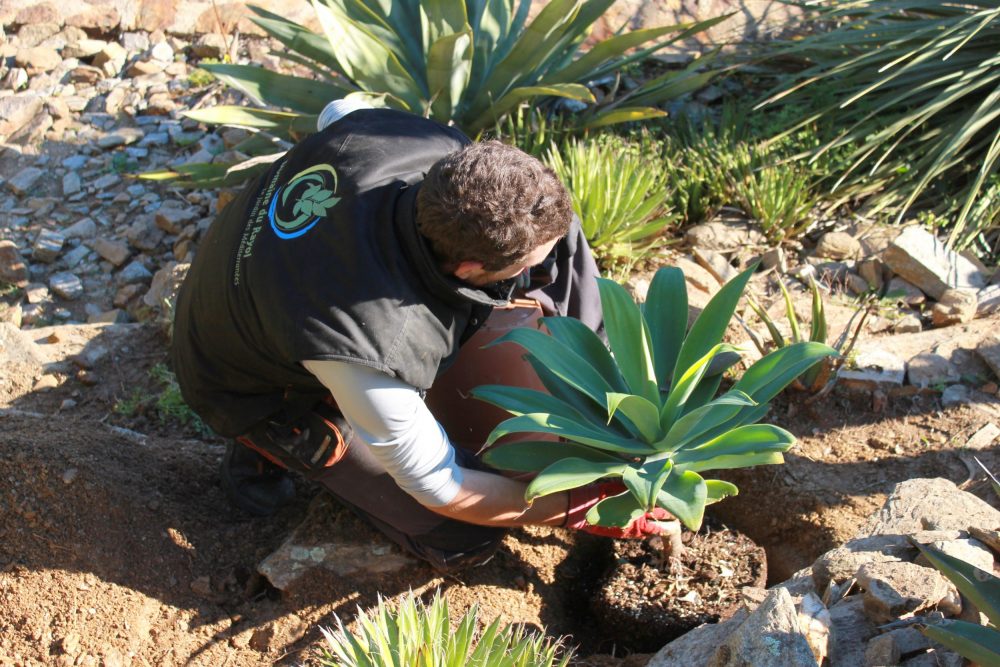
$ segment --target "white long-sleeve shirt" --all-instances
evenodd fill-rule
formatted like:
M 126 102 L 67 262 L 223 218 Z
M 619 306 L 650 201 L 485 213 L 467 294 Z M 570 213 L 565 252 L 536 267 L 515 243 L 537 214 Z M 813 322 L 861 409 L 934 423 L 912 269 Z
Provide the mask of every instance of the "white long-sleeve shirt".
M 326 360 L 303 361 L 303 366 L 317 377 L 331 392 L 346 421 L 351 425 L 356 435 L 350 446 L 367 446 L 400 487 L 425 506 L 443 506 L 452 501 L 458 493 L 462 482 L 462 470 L 456 463 L 454 449 L 443 428 L 433 416 L 416 389 L 398 379 L 359 364 Z

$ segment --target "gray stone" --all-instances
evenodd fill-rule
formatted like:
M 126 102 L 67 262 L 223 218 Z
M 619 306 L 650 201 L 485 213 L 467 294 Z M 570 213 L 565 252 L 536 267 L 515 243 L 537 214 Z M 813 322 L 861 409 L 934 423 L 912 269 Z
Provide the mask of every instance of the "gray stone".
M 164 70 L 164 64 L 156 60 L 140 60 L 132 63 L 127 69 L 126 74 L 131 77 L 143 76 L 157 73 Z
M 645 667 L 693 667 L 707 664 L 719 645 L 746 619 L 748 612 L 744 609 L 740 609 L 730 619 L 717 623 L 707 623 L 699 626 L 667 644 L 651 658 Z
M 35 242 L 32 248 L 32 259 L 39 262 L 48 263 L 55 261 L 61 252 L 66 239 L 63 234 L 49 230 L 42 230 L 36 238 Z
M 119 128 L 112 132 L 103 136 L 97 140 L 97 145 L 102 148 L 107 149 L 135 143 L 143 138 L 144 134 L 142 130 L 138 128 L 133 128 L 126 127 Z
M 173 303 L 176 298 L 176 294 L 187 273 L 190 268 L 190 264 L 186 263 L 169 262 L 155 273 L 149 290 L 143 297 L 143 301 L 146 305 L 163 311 L 167 303 Z
M 865 667 L 880 667 L 897 664 L 901 657 L 901 652 L 892 635 L 884 634 L 875 637 L 868 641 L 865 651 Z
M 44 174 L 44 170 L 36 167 L 27 167 L 19 172 L 6 183 L 9 190 L 15 194 L 21 196 L 27 195 Z
M 850 595 L 834 605 L 830 609 L 832 630 L 831 634 L 830 667 L 859 667 L 864 664 L 864 653 L 866 642 L 879 632 L 863 612 L 863 599 L 861 595 Z
M 60 28 L 58 17 L 54 17 L 50 16 L 42 16 L 30 17 L 35 20 L 19 21 L 15 21 L 21 25 L 17 32 L 18 43 L 22 47 L 34 47 L 51 38 L 59 32 Z
M 129 322 L 129 317 L 127 313 L 120 309 L 113 309 L 108 311 L 103 311 L 92 315 L 88 315 L 87 322 L 93 324 L 107 323 L 108 324 L 120 324 Z
M 939 299 L 948 288 L 962 288 L 978 290 L 986 285 L 986 278 L 973 263 L 958 253 L 949 249 L 933 235 L 920 227 L 912 226 L 907 228 L 890 244 L 883 257 L 887 265 L 896 273 L 914 284 L 934 299 Z
M 26 365 L 39 370 L 45 361 L 45 357 L 37 344 L 28 336 L 12 324 L 7 322 L 0 322 L 0 358 L 4 365 L 11 362 Z
M 969 322 L 976 317 L 978 302 L 975 291 L 966 289 L 948 289 L 941 296 L 939 300 L 933 307 L 931 311 L 931 318 L 934 326 L 945 326 Z
M 13 241 L 4 239 L 0 241 L 0 283 L 4 283 L 11 284 L 17 287 L 25 287 L 28 283 L 29 279 L 27 266 L 22 258 L 17 245 Z
M 86 155 L 75 155 L 67 158 L 62 161 L 62 166 L 71 170 L 78 170 L 84 167 L 87 163 L 89 159 Z
M 941 401 L 943 407 L 950 407 L 971 402 L 970 392 L 968 387 L 962 384 L 956 384 L 946 387 L 942 392 Z
M 952 595 L 957 595 L 952 584 L 935 569 L 908 562 L 872 562 L 860 567 L 857 574 L 858 583 L 864 590 L 864 609 L 869 618 L 876 624 L 883 624 L 907 614 L 935 607 L 943 600 Z
M 116 174 L 105 174 L 92 183 L 92 186 L 98 190 L 105 190 L 118 184 L 121 182 L 121 177 Z
M 168 63 L 173 61 L 174 57 L 174 50 L 167 42 L 158 42 L 151 47 L 150 54 L 151 57 L 157 60 Z
M 170 234 L 179 234 L 184 228 L 188 224 L 200 217 L 200 210 L 195 207 L 188 206 L 171 201 L 167 201 L 157 211 L 155 215 L 155 223 L 161 229 Z
M 867 292 L 871 289 L 869 283 L 866 279 L 854 272 L 848 272 L 844 278 L 845 285 L 849 292 L 855 295 L 863 294 Z
M 143 283 L 152 279 L 152 273 L 145 267 L 143 263 L 138 260 L 134 260 L 122 269 L 119 273 L 117 277 L 119 284 L 130 284 Z
M 857 272 L 867 283 L 869 287 L 877 290 L 881 290 L 884 284 L 883 275 L 883 263 L 877 258 L 870 258 L 858 262 L 857 267 Z
M 919 552 L 904 535 L 887 534 L 853 539 L 840 546 L 825 553 L 814 562 L 812 568 L 812 576 L 817 590 L 824 591 L 831 581 L 838 583 L 854 577 L 863 564 L 875 562 L 898 562 L 910 560 Z
M 895 354 L 880 347 L 866 346 L 858 349 L 852 360 L 850 367 L 846 365 L 841 367 L 837 373 L 839 379 L 861 384 L 890 387 L 903 385 L 906 369 L 906 364 L 904 360 Z
M 860 254 L 862 249 L 859 241 L 849 234 L 845 232 L 828 232 L 821 237 L 818 242 L 813 254 L 817 257 L 836 260 L 849 259 L 854 259 Z
M 104 75 L 104 71 L 100 68 L 88 65 L 79 65 L 68 73 L 68 80 L 73 83 L 84 84 L 91 86 L 95 85 L 103 79 Z M 84 107 L 87 102 L 86 98 L 80 98 L 84 100 Z
M 55 49 L 42 46 L 19 49 L 15 55 L 15 64 L 26 69 L 30 74 L 51 71 L 60 65 L 63 59 Z
M 31 304 L 39 304 L 48 301 L 49 297 L 49 291 L 47 286 L 41 283 L 31 283 L 24 288 L 26 300 Z
M 165 232 L 154 224 L 153 216 L 145 215 L 137 218 L 129 227 L 126 231 L 126 237 L 132 246 L 138 249 L 148 251 L 156 249 L 165 236 Z
M 9 141 L 27 144 L 33 144 L 39 142 L 53 125 L 53 120 L 50 114 L 43 111 L 30 120 L 26 125 L 9 137 Z
M 28 91 L 0 98 L 0 137 L 5 138 L 15 134 L 41 112 L 44 105 L 44 98 L 33 91 Z
M 725 256 L 716 251 L 703 249 L 695 246 L 692 250 L 692 254 L 697 263 L 710 273 L 720 285 L 724 284 L 737 275 L 737 271 L 731 266 Z
M 761 268 L 765 270 L 772 269 L 776 269 L 781 275 L 788 271 L 786 254 L 783 248 L 778 247 L 770 249 L 761 255 Z
M 923 331 L 923 324 L 920 318 L 913 314 L 906 314 L 892 325 L 892 331 L 897 334 L 916 333 Z
M 108 45 L 93 57 L 93 65 L 99 68 L 107 76 L 112 77 L 118 74 L 124 66 L 127 55 L 125 49 L 115 42 L 109 42 Z
M 78 238 L 83 239 L 93 238 L 97 233 L 98 228 L 96 223 L 91 217 L 85 217 L 63 230 L 64 236 L 68 239 Z
M 891 637 L 896 646 L 899 648 L 901 655 L 905 656 L 920 651 L 925 651 L 931 647 L 931 641 L 921 632 L 912 626 L 894 629 L 885 634 Z
M 929 387 L 943 384 L 956 383 L 961 380 L 961 374 L 956 365 L 942 355 L 932 352 L 923 352 L 911 358 L 907 365 L 907 379 L 909 384 L 921 387 Z
M 1000 312 L 1000 285 L 996 284 L 989 284 L 977 293 L 977 308 L 976 317 L 985 317 Z M 994 275 L 1000 274 L 998 270 Z
M 691 247 L 719 252 L 731 252 L 744 249 L 748 246 L 762 246 L 766 244 L 766 239 L 757 229 L 746 223 L 738 223 L 714 221 L 693 226 L 685 233 L 685 240 Z
M 930 546 L 951 556 L 987 572 L 993 572 L 994 566 L 994 556 L 988 547 L 978 540 L 970 538 L 952 540 L 934 541 L 929 543 Z M 933 567 L 921 552 L 915 562 L 928 567 Z
M 901 667 L 961 667 L 965 664 L 963 658 L 956 653 L 936 647 L 935 649 L 909 658 L 905 660 L 901 663 Z
M 92 241 L 91 246 L 102 258 L 110 262 L 117 267 L 123 265 L 128 259 L 131 254 L 127 244 L 123 241 L 113 240 L 102 238 L 97 238 Z
M 49 287 L 53 293 L 66 300 L 75 300 L 81 297 L 84 292 L 84 287 L 80 278 L 74 274 L 69 272 L 61 272 L 52 275 L 49 279 Z
M 64 195 L 67 196 L 73 195 L 81 190 L 81 179 L 78 173 L 71 171 L 64 175 L 62 179 L 62 190 Z
M 44 309 L 41 305 L 31 304 L 24 304 L 21 308 L 21 315 L 22 325 L 27 326 L 32 326 L 41 321 L 44 315 Z
M 976 352 L 979 356 L 989 367 L 996 377 L 1000 378 L 1000 334 L 987 334 L 976 348 Z
M 707 664 L 711 667 L 732 667 L 750 664 L 756 667 L 781 667 L 816 666 L 817 662 L 807 641 L 800 631 L 797 610 L 791 597 L 785 589 L 778 588 L 771 591 L 763 601 L 736 630 L 732 632 L 720 646 Z
M 28 84 L 29 78 L 27 72 L 24 68 L 15 67 L 10 69 L 0 82 L 3 87 L 13 91 L 17 91 L 23 88 Z
M 81 244 L 64 254 L 62 260 L 67 268 L 74 268 L 87 258 L 91 251 L 87 246 Z
M 121 35 L 120 41 L 123 47 L 130 53 L 137 53 L 147 51 L 150 47 L 150 43 L 148 34 L 144 32 L 126 32 Z
M 139 143 L 138 145 L 143 147 L 152 146 L 164 146 L 170 143 L 170 139 L 169 134 L 165 132 L 151 132 L 144 137 Z
M 87 38 L 79 40 L 69 44 L 63 49 L 62 53 L 63 57 L 84 58 L 88 58 L 94 56 L 106 48 L 108 43 L 104 40 L 92 39 Z
M 917 306 L 926 302 L 926 295 L 916 286 L 910 282 L 897 276 L 892 278 L 889 282 L 886 292 L 887 295 L 898 295 L 896 299 L 910 306 Z
M 1000 512 L 976 496 L 961 490 L 951 481 L 940 478 L 924 479 L 918 478 L 904 481 L 895 486 L 880 511 L 869 519 L 859 532 L 859 536 L 894 534 L 912 534 L 922 530 L 966 530 L 972 525 L 990 530 L 1000 527 Z

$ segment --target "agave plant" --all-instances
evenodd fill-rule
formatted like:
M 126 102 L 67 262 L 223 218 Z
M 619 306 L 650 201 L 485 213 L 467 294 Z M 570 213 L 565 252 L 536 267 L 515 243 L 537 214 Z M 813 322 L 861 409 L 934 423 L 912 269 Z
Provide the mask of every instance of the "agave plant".
M 667 174 L 662 161 L 645 142 L 632 143 L 613 135 L 603 135 L 591 140 L 570 139 L 561 146 L 552 146 L 544 158 L 566 186 L 570 194 L 574 211 L 581 220 L 583 231 L 599 260 L 606 265 L 622 259 L 634 260 L 646 255 L 667 227 L 676 222 L 676 217 L 669 212 L 667 202 L 670 195 L 667 185 Z
M 822 117 L 832 119 L 841 130 L 837 136 L 814 152 L 812 160 L 841 146 L 851 147 L 849 165 L 833 186 L 845 198 L 871 195 L 872 210 L 895 209 L 900 217 L 920 199 L 958 213 L 949 241 L 963 248 L 997 220 L 1000 200 L 987 186 L 997 172 L 1000 144 L 1000 57 L 995 46 L 1000 38 L 1000 3 L 994 0 L 946 3 L 917 0 L 838 0 L 824 3 L 808 3 L 816 12 L 817 31 L 770 53 L 805 58 L 808 67 L 761 104 L 814 97 L 818 89 L 835 95 L 835 102 L 800 121 L 789 133 Z M 975 216 L 974 209 L 981 195 L 992 195 L 991 214 Z M 970 219 L 977 219 L 980 226 L 966 226 Z
M 701 476 L 708 471 L 780 463 L 795 440 L 791 433 L 773 425 L 755 423 L 768 411 L 768 402 L 799 374 L 835 350 L 818 342 L 801 342 L 781 348 L 757 361 L 724 393 L 716 398 L 725 370 L 740 359 L 737 347 L 721 342 L 754 266 L 744 271 L 720 289 L 689 329 L 685 280 L 681 269 L 666 267 L 656 272 L 644 304 L 638 305 L 618 283 L 599 278 L 599 287 L 610 351 L 596 334 L 574 318 L 543 317 L 549 335 L 536 329 L 515 329 L 496 341 L 520 344 L 547 393 L 518 387 L 491 385 L 477 387 L 472 394 L 516 415 L 498 425 L 488 438 L 489 445 L 511 433 L 543 433 L 560 437 L 560 442 L 514 442 L 487 450 L 485 460 L 498 468 L 536 474 L 526 489 L 526 501 L 588 484 L 603 478 L 620 479 L 628 491 L 597 503 L 586 516 L 589 522 L 605 526 L 622 526 L 658 506 L 668 511 L 692 531 L 701 527 L 705 506 L 738 492 L 731 482 Z
M 477 607 L 464 614 L 453 630 L 447 602 L 438 591 L 430 604 L 426 605 L 410 592 L 401 602 L 397 610 L 392 610 L 380 596 L 376 610 L 370 613 L 361 611 L 356 620 L 357 631 L 349 633 L 338 617 L 338 631 L 322 630 L 328 646 L 321 653 L 319 664 L 343 667 L 512 667 L 567 667 L 572 651 L 562 651 L 560 643 L 527 632 L 520 626 L 500 628 L 499 620 L 494 621 L 481 632 L 477 634 Z

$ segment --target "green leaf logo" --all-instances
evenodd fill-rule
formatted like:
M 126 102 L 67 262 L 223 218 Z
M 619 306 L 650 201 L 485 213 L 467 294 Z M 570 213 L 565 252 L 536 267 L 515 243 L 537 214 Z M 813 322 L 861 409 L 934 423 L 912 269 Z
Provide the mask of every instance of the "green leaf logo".
M 335 206 L 342 198 L 335 196 L 338 180 L 335 170 L 329 164 L 320 164 L 298 173 L 276 193 L 269 206 L 269 216 L 272 228 L 280 238 L 294 238 L 305 233 L 321 220 L 327 217 L 331 208 Z

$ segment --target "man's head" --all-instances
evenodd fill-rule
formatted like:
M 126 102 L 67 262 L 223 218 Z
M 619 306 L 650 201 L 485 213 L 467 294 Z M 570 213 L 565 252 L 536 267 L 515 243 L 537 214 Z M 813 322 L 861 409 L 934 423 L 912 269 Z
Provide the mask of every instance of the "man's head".
M 470 145 L 438 161 L 427 174 L 417 198 L 417 225 L 420 232 L 429 240 L 445 271 L 471 283 L 481 285 L 516 276 L 526 268 L 541 261 L 559 238 L 567 233 L 572 217 L 572 206 L 567 192 L 552 170 L 524 152 L 496 141 L 489 141 Z

